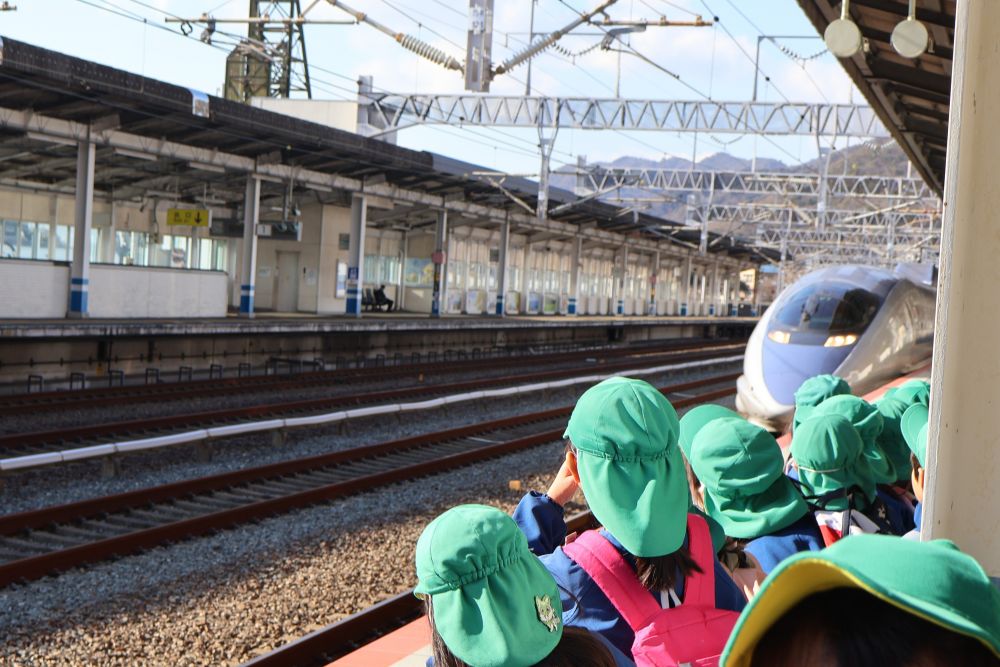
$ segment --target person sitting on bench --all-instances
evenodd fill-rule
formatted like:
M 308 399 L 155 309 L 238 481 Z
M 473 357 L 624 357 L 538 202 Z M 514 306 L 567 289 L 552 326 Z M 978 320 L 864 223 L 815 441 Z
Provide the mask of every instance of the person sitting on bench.
M 385 285 L 383 284 L 378 287 L 374 292 L 375 304 L 376 308 L 380 309 L 382 305 L 387 305 L 387 312 L 392 310 L 394 302 L 392 299 L 388 299 L 385 293 Z

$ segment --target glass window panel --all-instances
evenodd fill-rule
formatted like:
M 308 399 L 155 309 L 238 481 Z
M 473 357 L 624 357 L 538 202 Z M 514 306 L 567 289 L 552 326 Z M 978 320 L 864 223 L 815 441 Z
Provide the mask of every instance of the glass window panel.
M 37 259 L 46 259 L 46 260 L 50 258 L 50 226 L 47 224 L 39 224 L 38 229 Z
M 25 259 L 32 259 L 34 256 L 34 249 L 36 229 L 36 223 L 28 222 L 20 222 L 19 246 L 18 257 Z
M 0 256 L 10 258 L 17 257 L 18 249 L 18 223 L 14 221 L 4 221 L 3 226 L 3 234 L 2 249 L 0 249 Z

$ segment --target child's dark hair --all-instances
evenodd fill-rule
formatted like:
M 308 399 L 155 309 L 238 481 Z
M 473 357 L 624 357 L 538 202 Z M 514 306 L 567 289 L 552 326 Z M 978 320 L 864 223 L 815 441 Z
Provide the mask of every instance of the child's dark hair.
M 637 574 L 641 584 L 648 589 L 660 591 L 665 591 L 673 587 L 679 573 L 684 579 L 694 572 L 704 572 L 691 556 L 686 545 L 684 545 L 674 553 L 662 556 L 645 558 L 636 557 Z
M 616 663 L 610 652 L 598 638 L 585 629 L 573 627 L 564 626 L 561 640 L 548 656 L 536 663 L 535 667 L 615 667 Z M 426 611 L 432 632 L 432 648 L 434 659 L 434 667 L 469 667 L 466 663 L 455 656 L 448 648 L 434 627 L 431 598 L 427 598 L 425 603 Z
M 866 592 L 851 588 L 838 588 L 809 596 L 785 613 L 765 634 L 754 650 L 751 667 L 795 667 L 821 664 L 825 667 L 949 667 L 957 665 L 964 667 L 1000 667 L 1000 660 L 986 645 L 974 638 L 949 630 L 881 600 Z

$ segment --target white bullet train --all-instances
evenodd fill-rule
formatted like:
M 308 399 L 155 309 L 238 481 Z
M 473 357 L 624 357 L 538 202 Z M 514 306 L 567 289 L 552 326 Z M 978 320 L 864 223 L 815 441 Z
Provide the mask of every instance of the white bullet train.
M 755 327 L 746 349 L 743 374 L 737 381 L 736 408 L 753 421 L 773 431 L 783 430 L 790 420 L 794 404 L 794 393 L 804 380 L 814 375 L 832 373 L 845 379 L 856 394 L 866 393 L 887 381 L 927 363 L 931 355 L 933 337 L 935 297 L 933 267 L 925 265 L 900 265 L 893 271 L 864 266 L 849 265 L 824 268 L 808 274 L 780 294 Z

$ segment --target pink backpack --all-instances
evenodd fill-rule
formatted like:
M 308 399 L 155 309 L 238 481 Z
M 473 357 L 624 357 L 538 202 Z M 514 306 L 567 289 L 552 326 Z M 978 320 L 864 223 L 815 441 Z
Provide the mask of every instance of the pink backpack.
M 720 610 L 715 607 L 714 556 L 710 533 L 705 519 L 689 513 L 687 524 L 690 554 L 703 571 L 693 573 L 685 578 L 683 603 L 673 608 L 662 609 L 650 591 L 641 585 L 634 571 L 614 546 L 597 531 L 587 531 L 562 549 L 587 572 L 636 634 L 631 651 L 638 667 L 675 667 L 690 665 L 694 667 L 715 667 L 739 616 L 738 612 Z

